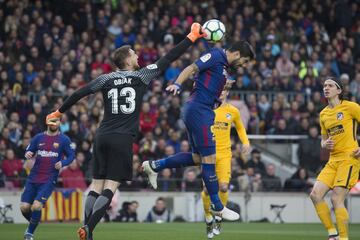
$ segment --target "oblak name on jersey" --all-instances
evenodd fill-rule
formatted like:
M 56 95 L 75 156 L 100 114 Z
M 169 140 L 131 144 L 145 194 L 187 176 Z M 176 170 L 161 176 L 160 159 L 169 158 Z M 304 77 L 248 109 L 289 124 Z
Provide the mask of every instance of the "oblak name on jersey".
M 128 77 L 114 80 L 114 84 L 115 86 L 125 84 L 131 84 L 132 79 L 130 78 L 126 78 Z

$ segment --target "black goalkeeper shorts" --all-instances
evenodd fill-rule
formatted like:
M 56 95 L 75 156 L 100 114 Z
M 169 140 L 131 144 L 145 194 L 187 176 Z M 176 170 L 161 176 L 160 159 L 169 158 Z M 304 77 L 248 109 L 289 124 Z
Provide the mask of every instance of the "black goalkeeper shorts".
M 93 179 L 104 179 L 111 180 L 119 182 L 124 181 L 131 181 L 132 179 L 133 166 L 132 163 L 133 153 L 132 149 L 133 141 L 133 136 L 126 134 L 119 134 L 116 133 L 103 135 L 96 134 L 93 147 Z

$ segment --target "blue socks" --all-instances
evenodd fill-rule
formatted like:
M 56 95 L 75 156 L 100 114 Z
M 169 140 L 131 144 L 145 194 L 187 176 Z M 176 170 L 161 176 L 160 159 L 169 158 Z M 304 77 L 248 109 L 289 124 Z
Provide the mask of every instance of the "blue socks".
M 155 172 L 158 172 L 166 168 L 179 168 L 189 166 L 196 166 L 192 157 L 192 153 L 186 152 L 182 152 L 180 153 L 179 153 L 163 159 L 152 161 L 151 160 L 151 165 L 150 165 Z
M 201 172 L 203 180 L 209 195 L 215 211 L 219 211 L 223 209 L 223 205 L 218 195 L 219 188 L 218 181 L 215 170 L 215 164 L 209 164 L 203 163 L 202 166 L 202 172 Z
M 28 225 L 27 233 L 33 234 L 41 219 L 41 210 L 35 210 L 37 211 L 32 211 L 30 222 L 29 227 Z
M 202 163 L 202 178 L 204 182 L 208 192 L 215 211 L 219 211 L 223 209 L 223 205 L 218 195 L 219 188 L 216 174 L 215 169 L 215 164 L 206 164 Z M 191 153 L 186 153 L 182 152 L 166 158 L 154 161 L 151 161 L 151 167 L 156 173 L 166 168 L 177 168 L 189 166 L 195 166 L 195 164 Z

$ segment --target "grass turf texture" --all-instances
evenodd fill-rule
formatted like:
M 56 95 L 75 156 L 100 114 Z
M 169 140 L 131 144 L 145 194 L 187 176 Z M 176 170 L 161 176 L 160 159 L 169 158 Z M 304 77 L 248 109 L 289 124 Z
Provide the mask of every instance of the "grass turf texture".
M 175 223 L 163 224 L 135 223 L 111 223 L 107 224 L 99 224 L 96 229 L 94 235 L 94 240 L 142 240 L 146 239 L 167 240 L 192 240 L 207 239 L 205 233 L 205 225 L 202 223 Z M 316 240 L 327 239 L 326 232 L 320 224 L 285 224 L 253 223 L 249 224 L 235 223 L 224 223 L 222 234 L 214 239 L 223 240 L 235 240 L 239 239 L 246 240 Z M 35 240 L 77 240 L 76 230 L 81 226 L 77 223 L 69 224 L 58 223 L 56 224 L 40 224 L 35 235 Z M 5 240 L 18 240 L 23 239 L 23 235 L 26 225 L 24 224 L 0 224 L 0 239 Z M 360 239 L 360 224 L 352 224 L 350 227 L 350 239 Z

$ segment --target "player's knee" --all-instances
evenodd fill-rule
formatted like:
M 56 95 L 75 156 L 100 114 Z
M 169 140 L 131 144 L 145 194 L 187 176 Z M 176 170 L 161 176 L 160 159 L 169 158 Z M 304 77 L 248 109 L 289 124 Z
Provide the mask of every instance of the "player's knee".
M 206 195 L 208 195 L 208 192 L 206 188 L 204 186 L 203 191 L 203 193 Z
M 220 183 L 219 186 L 219 191 L 224 192 L 222 193 L 226 193 L 228 190 L 228 184 L 224 183 L 225 184 Z
M 309 194 L 311 200 L 315 203 L 317 203 L 321 201 L 321 197 L 319 193 L 314 189 L 313 189 L 310 194 L 310 196 Z
M 337 194 L 333 192 L 332 196 L 331 194 L 331 199 L 332 205 L 336 208 L 340 205 L 344 204 L 343 203 L 343 197 L 338 194 Z
M 20 207 L 21 212 L 29 212 L 31 210 L 31 206 L 28 204 L 21 204 Z
M 34 201 L 33 205 L 31 206 L 31 210 L 34 211 L 40 211 L 42 208 L 43 204 L 41 202 L 35 201 Z

